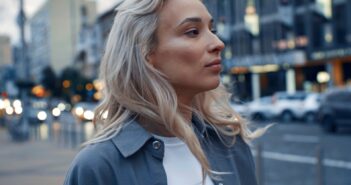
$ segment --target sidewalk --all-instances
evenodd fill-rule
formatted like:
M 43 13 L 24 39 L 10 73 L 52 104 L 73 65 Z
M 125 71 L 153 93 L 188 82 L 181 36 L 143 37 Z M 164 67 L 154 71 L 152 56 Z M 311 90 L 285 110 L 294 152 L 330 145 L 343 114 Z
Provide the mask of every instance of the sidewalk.
M 78 150 L 79 149 L 71 149 L 60 147 L 56 144 L 48 141 L 33 141 L 33 140 L 21 143 L 12 142 L 6 129 L 0 127 L 0 185 L 62 185 L 66 171 Z

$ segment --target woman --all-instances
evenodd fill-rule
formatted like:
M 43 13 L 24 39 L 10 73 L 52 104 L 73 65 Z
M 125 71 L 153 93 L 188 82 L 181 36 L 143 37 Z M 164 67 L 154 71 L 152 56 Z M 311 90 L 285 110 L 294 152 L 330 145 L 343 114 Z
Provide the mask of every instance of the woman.
M 65 185 L 171 185 L 220 184 L 255 185 L 254 162 L 247 141 L 261 134 L 263 129 L 252 133 L 248 130 L 246 123 L 229 107 L 228 96 L 220 82 L 221 61 L 220 54 L 225 46 L 215 34 L 214 23 L 209 13 L 200 0 L 126 0 L 117 9 L 117 13 L 107 42 L 106 49 L 101 65 L 100 75 L 105 85 L 103 102 L 96 110 L 95 123 L 104 125 L 96 137 L 87 143 L 85 148 L 79 153 L 73 162 L 66 177 Z M 107 117 L 102 116 L 107 112 Z

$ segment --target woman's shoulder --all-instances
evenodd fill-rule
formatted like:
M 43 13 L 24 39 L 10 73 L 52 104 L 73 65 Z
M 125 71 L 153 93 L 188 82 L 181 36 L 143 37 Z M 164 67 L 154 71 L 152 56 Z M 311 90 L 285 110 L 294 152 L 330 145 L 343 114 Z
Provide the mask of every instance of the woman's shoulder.
M 119 151 L 116 147 L 111 140 L 106 140 L 106 141 L 94 143 L 95 144 L 90 144 L 88 145 L 78 152 L 73 162 L 73 164 L 84 165 L 91 165 L 96 168 L 107 163 L 109 163 L 113 161 L 115 162 L 121 158 L 121 155 Z
M 65 181 L 65 185 L 75 185 L 88 184 L 86 185 L 94 184 L 98 185 L 103 184 L 102 182 L 106 181 L 104 176 L 114 172 L 114 165 L 110 165 L 115 163 L 120 155 L 118 151 L 115 147 L 112 142 L 108 140 L 108 141 L 101 142 L 89 145 L 85 147 L 80 151 L 78 153 L 72 162 L 70 167 L 67 173 Z M 110 179 L 112 183 L 114 179 Z

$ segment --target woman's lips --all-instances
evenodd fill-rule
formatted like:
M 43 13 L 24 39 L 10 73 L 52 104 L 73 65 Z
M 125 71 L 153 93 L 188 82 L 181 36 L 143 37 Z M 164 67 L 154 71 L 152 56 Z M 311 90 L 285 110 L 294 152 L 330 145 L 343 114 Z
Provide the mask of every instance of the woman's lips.
M 207 68 L 217 72 L 220 72 L 222 67 L 221 66 L 221 59 L 217 59 L 205 65 L 205 68 Z
M 217 59 L 205 65 L 205 67 L 210 67 L 216 65 L 221 65 L 221 59 Z

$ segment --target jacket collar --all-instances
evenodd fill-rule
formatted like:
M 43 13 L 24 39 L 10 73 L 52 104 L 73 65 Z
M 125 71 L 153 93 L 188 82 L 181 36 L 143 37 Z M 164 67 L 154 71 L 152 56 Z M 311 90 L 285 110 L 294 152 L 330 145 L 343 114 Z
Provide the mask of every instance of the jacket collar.
M 112 138 L 112 141 L 119 150 L 124 157 L 128 157 L 132 155 L 136 152 L 151 138 L 152 138 L 152 135 L 142 127 L 141 127 L 139 123 L 134 119 L 134 120 L 127 122 L 121 129 L 116 136 Z
M 118 148 L 122 155 L 126 158 L 132 155 L 142 148 L 146 143 L 146 142 L 152 138 L 153 138 L 152 134 L 146 130 L 134 119 L 125 124 L 117 134 L 117 135 L 112 138 L 112 141 L 117 148 Z M 192 123 L 194 127 L 194 128 L 199 134 L 204 135 L 204 134 L 207 129 L 211 130 L 212 128 L 205 123 L 197 116 L 193 112 L 192 119 Z

